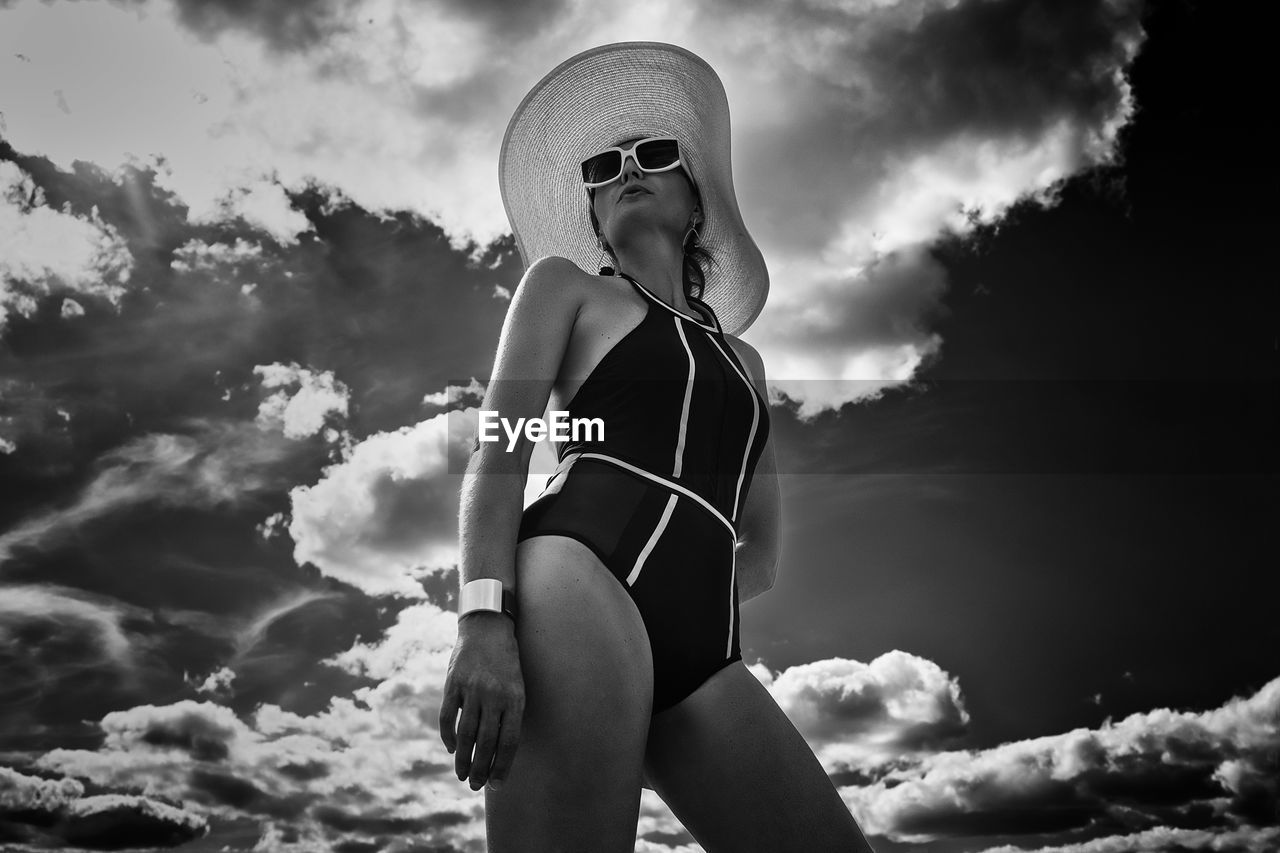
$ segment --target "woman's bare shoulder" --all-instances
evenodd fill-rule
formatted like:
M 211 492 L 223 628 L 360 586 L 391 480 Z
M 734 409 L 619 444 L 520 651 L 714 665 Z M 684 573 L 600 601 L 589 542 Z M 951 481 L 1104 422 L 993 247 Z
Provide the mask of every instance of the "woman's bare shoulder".
M 589 278 L 589 274 L 584 271 L 573 261 L 565 257 L 554 255 L 548 255 L 537 259 L 527 268 L 518 286 L 523 286 L 531 282 L 547 282 L 553 284 L 575 283 Z
M 533 291 L 549 291 L 542 299 L 569 300 L 575 312 L 591 305 L 597 313 L 616 310 L 618 297 L 630 294 L 631 290 L 622 278 L 595 274 L 582 269 L 572 260 L 559 256 L 545 256 L 535 261 L 527 270 L 520 286 L 530 286 Z
M 548 312 L 561 313 L 568 312 L 575 315 L 580 310 L 589 291 L 587 281 L 592 277 L 570 259 L 558 256 L 544 256 L 530 264 L 517 286 L 512 302 L 528 306 L 523 310 L 542 315 Z
M 762 382 L 765 374 L 763 361 L 757 350 L 753 346 L 731 334 L 725 332 L 724 336 L 747 370 L 752 380 L 758 383 Z

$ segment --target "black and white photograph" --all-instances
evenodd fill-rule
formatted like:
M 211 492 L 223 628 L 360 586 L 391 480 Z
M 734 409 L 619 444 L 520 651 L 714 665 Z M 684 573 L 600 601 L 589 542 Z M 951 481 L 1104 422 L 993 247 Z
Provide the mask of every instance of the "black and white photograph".
M 1264 5 L 1196 0 L 599 0 L 0 0 L 0 851 L 187 851 L 195 853 L 1267 853 L 1280 852 L 1280 608 L 1277 457 L 1280 320 L 1274 264 L 1280 190 L 1266 81 L 1276 79 Z

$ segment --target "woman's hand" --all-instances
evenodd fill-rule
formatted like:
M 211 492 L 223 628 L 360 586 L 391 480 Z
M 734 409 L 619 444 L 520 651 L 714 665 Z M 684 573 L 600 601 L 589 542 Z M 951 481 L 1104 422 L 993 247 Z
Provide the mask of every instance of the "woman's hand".
M 518 743 L 524 706 L 524 687 L 513 621 L 505 614 L 483 611 L 470 614 L 459 620 L 458 640 L 453 649 L 446 678 L 439 722 L 441 737 L 448 751 L 455 755 L 455 768 L 459 780 L 469 779 L 471 790 L 478 790 L 487 783 L 497 791 L 508 772 Z

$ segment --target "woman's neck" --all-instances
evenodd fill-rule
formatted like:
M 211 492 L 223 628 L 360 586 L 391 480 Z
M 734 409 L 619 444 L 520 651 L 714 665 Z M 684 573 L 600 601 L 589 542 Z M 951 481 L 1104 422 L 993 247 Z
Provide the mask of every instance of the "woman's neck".
M 687 303 L 683 286 L 684 272 L 684 259 L 683 252 L 665 242 L 648 241 L 644 246 L 624 246 L 615 248 L 615 257 L 619 271 L 626 273 L 638 281 L 648 290 L 674 308 L 689 315 L 698 316 Z

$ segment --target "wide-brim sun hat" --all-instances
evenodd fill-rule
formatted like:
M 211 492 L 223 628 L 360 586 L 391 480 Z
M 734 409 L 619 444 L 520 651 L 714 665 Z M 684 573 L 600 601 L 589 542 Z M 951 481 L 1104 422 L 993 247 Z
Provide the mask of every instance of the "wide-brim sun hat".
M 769 287 L 768 272 L 762 254 L 746 228 L 736 198 L 732 177 L 729 105 L 723 84 L 712 68 L 700 57 L 677 45 L 655 42 L 621 42 L 591 48 L 561 63 L 534 86 L 515 110 L 504 136 L 499 164 L 499 181 L 503 201 L 524 266 L 546 255 L 564 256 L 591 273 L 600 265 L 601 251 L 590 222 L 588 197 L 581 181 L 581 161 L 627 138 L 670 135 L 679 139 L 682 161 L 699 189 L 705 222 L 699 229 L 699 242 L 716 261 L 706 266 L 701 300 L 711 307 L 725 332 L 738 335 L 756 319 L 765 304 Z

